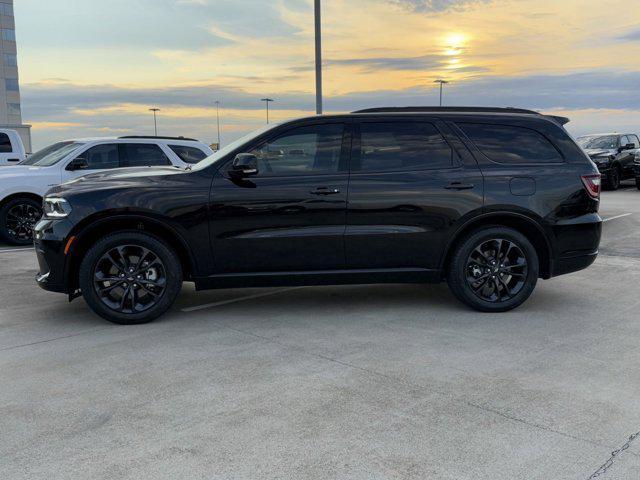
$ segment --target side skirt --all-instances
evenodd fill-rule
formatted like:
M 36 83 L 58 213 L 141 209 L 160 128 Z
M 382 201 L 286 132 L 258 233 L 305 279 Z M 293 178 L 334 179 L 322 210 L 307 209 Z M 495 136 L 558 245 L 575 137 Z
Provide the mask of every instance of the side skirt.
M 397 269 L 364 269 L 309 271 L 275 272 L 257 272 L 220 274 L 194 279 L 197 290 L 201 290 L 227 288 L 293 286 L 334 285 L 390 283 L 436 283 L 441 281 L 442 276 L 439 270 L 416 268 L 401 268 Z

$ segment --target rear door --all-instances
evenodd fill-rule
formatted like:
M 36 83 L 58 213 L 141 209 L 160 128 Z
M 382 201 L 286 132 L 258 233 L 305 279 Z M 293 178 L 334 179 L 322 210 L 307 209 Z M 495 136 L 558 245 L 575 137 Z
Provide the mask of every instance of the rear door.
M 436 270 L 454 225 L 464 216 L 483 208 L 483 178 L 474 160 L 461 156 L 462 144 L 443 123 L 434 118 L 420 117 L 381 117 L 360 120 L 355 126 L 356 133 L 352 155 L 345 241 L 347 265 L 351 268 L 408 268 Z

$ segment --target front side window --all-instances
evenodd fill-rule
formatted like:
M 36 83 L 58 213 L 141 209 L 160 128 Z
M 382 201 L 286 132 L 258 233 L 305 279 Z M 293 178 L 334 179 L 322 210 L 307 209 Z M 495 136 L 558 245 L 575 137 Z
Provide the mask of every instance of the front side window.
M 536 163 L 555 163 L 564 161 L 558 151 L 547 138 L 537 131 L 523 127 L 488 124 L 459 123 L 458 125 L 483 154 L 496 163 L 511 164 Z
M 169 145 L 169 147 L 183 162 L 191 164 L 195 164 L 207 157 L 207 154 L 198 148 L 194 147 L 179 145 Z
M 4 133 L 0 133 L 0 153 L 11 153 L 12 151 L 12 147 L 10 139 L 8 135 Z
M 47 167 L 55 164 L 77 149 L 81 147 L 83 143 L 67 141 L 69 142 L 61 142 L 53 144 L 35 153 L 20 164 L 22 165 L 26 165 L 42 167 Z
M 155 144 L 132 144 L 129 143 L 121 145 L 123 156 L 123 165 L 129 167 L 158 166 L 171 165 L 171 162 L 159 146 Z
M 88 165 L 87 169 L 94 170 L 118 168 L 120 164 L 118 148 L 118 144 L 105 144 L 92 147 L 79 156 L 86 160 Z
M 379 172 L 402 171 L 451 168 L 452 164 L 452 150 L 439 131 L 433 124 L 424 122 L 391 122 L 387 123 L 362 123 L 360 127 L 361 149 L 359 162 L 355 160 L 353 170 L 363 172 Z
M 320 174 L 334 173 L 339 170 L 344 126 L 340 124 L 327 124 L 295 128 L 249 152 L 257 156 L 258 162 L 259 176 L 282 176 Z

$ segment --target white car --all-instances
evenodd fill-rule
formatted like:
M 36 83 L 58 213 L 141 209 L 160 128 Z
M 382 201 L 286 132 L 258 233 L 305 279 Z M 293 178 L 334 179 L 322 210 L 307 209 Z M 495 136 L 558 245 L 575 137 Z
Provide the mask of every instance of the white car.
M 200 161 L 213 153 L 210 147 L 196 140 L 179 137 L 121 137 L 68 140 L 51 145 L 37 152 L 18 165 L 12 167 L 0 168 L 0 239 L 14 245 L 28 245 L 32 243 L 32 228 L 41 216 L 42 196 L 52 187 L 88 174 L 116 168 L 158 166 L 174 166 L 180 168 L 185 168 Z
M 15 130 L 9 129 L 0 129 L 0 166 L 16 165 L 25 160 L 26 158 L 26 152 L 21 137 Z

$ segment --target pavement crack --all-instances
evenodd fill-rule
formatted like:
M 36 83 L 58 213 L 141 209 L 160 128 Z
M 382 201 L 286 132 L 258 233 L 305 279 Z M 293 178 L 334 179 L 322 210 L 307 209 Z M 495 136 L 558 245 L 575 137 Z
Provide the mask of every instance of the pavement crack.
M 630 447 L 633 442 L 640 436 L 640 431 L 629 437 L 627 441 L 623 446 L 618 449 L 613 451 L 610 456 L 592 475 L 587 478 L 587 480 L 592 480 L 606 473 L 613 464 L 615 459 Z
M 26 347 L 36 345 L 53 342 L 58 340 L 76 337 L 89 333 L 97 332 L 109 329 L 111 327 L 103 327 L 101 328 L 91 329 L 76 333 L 63 336 L 56 337 L 44 340 L 17 345 L 12 346 L 3 348 L 0 348 L 0 352 L 8 351 Z

